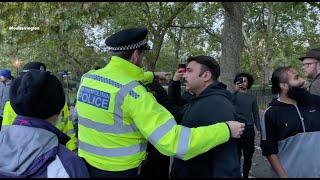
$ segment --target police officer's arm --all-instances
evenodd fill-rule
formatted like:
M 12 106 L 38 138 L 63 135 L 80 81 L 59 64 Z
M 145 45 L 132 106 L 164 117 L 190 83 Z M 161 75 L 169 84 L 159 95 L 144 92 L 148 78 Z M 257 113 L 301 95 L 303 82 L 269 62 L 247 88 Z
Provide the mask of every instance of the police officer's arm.
M 144 71 L 144 75 L 143 78 L 141 82 L 144 84 L 148 84 L 153 82 L 151 81 L 153 81 L 155 77 L 154 73 L 150 71 L 146 71 L 145 73 Z
M 188 128 L 183 126 L 177 125 L 173 117 L 164 107 L 157 103 L 155 98 L 149 93 L 141 89 L 142 87 L 137 87 L 141 93 L 139 93 L 140 97 L 136 99 L 130 96 L 126 96 L 126 104 L 124 104 L 122 108 L 126 114 L 128 114 L 144 137 L 156 147 L 163 155 L 174 156 L 181 159 L 187 160 L 211 149 L 219 145 L 228 141 L 230 137 L 230 132 L 227 123 L 217 123 L 213 125 L 195 128 Z
M 158 74 L 156 74 L 153 72 L 149 71 L 145 71 L 143 77 L 144 78 L 140 81 L 145 85 L 151 83 L 152 83 L 153 80 L 161 78 L 166 78 L 163 76 L 166 76 L 162 73 Z

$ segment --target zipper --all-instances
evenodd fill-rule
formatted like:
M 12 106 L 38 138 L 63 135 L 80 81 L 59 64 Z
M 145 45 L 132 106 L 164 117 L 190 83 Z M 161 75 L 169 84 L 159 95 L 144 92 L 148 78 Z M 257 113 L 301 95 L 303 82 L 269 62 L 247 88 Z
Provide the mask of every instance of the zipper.
M 298 113 L 302 124 L 303 130 L 303 132 L 306 132 L 305 128 L 304 119 L 301 114 L 299 110 L 299 109 L 295 103 L 294 106 L 296 109 Z

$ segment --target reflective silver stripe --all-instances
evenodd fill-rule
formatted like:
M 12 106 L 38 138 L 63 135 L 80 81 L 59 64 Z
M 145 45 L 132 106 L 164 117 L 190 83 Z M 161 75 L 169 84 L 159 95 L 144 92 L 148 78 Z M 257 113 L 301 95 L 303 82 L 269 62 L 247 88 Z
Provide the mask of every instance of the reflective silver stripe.
M 303 129 L 303 132 L 306 132 L 305 128 L 304 119 L 301 114 L 299 109 L 295 103 L 294 105 L 299 115 Z
M 68 135 L 75 134 L 75 132 L 72 128 L 72 130 L 68 130 L 66 134 Z
M 172 129 L 175 124 L 176 126 L 176 121 L 173 119 L 168 120 L 166 123 L 165 123 L 159 127 L 152 133 L 148 139 L 150 143 L 151 142 L 154 145 L 156 145 L 159 140 Z
M 57 154 L 55 160 L 50 163 L 47 167 L 47 178 L 70 178 L 69 174 L 68 174 L 66 169 L 64 167 L 58 155 Z
M 191 129 L 186 127 L 182 126 L 179 139 L 178 147 L 175 157 L 180 158 L 178 159 L 183 159 L 183 157 L 187 151 L 188 150 L 189 138 L 190 140 Z
M 262 117 L 260 121 L 261 131 L 261 136 L 262 140 L 266 140 L 266 133 L 265 120 L 265 116 L 266 112 L 273 106 L 271 106 L 267 108 L 264 112 Z
M 138 82 L 134 81 L 133 81 L 128 84 L 122 87 L 118 93 L 116 94 L 114 108 L 114 112 L 113 117 L 115 121 L 114 126 L 116 127 L 115 130 L 116 131 L 120 130 L 122 133 L 125 132 L 129 132 L 136 131 L 137 129 L 137 128 L 134 124 L 130 125 L 124 125 L 123 118 L 123 113 L 121 107 L 124 101 L 124 99 L 129 92 L 136 87 L 140 85 Z M 121 129 L 118 129 L 119 128 Z
M 124 156 L 133 155 L 137 153 L 146 151 L 147 145 L 147 143 L 142 143 L 127 147 L 111 148 L 103 148 L 94 146 L 86 143 L 80 140 L 79 141 L 79 148 L 86 151 L 97 155 L 104 156 L 113 157 Z
M 106 78 L 93 74 L 86 74 L 84 75 L 83 76 L 83 77 L 92 79 L 108 84 L 118 88 L 123 88 L 123 85 L 110 79 Z M 136 99 L 140 96 L 135 92 L 132 90 L 129 93 L 130 95 Z
M 103 123 L 95 122 L 89 119 L 85 118 L 81 116 L 78 117 L 78 122 L 79 124 L 91 129 L 93 129 L 100 132 L 109 133 L 120 134 L 122 133 L 133 132 L 137 130 L 136 126 L 122 125 L 119 124 L 109 125 Z
M 111 85 L 120 89 L 115 98 L 114 112 L 113 117 L 114 121 L 114 125 L 108 125 L 101 123 L 95 122 L 89 119 L 82 117 L 79 116 L 79 123 L 89 128 L 92 128 L 98 131 L 114 133 L 118 134 L 120 133 L 124 133 L 137 131 L 137 127 L 134 124 L 130 125 L 124 125 L 123 114 L 121 107 L 127 94 L 131 95 L 131 96 L 136 99 L 140 96 L 132 90 L 134 89 L 134 88 L 140 85 L 137 81 L 133 81 L 125 85 L 123 85 L 110 79 L 106 78 L 93 74 L 85 74 L 83 77 L 92 79 Z
M 119 134 L 137 131 L 138 129 L 134 124 L 128 125 L 124 125 L 123 114 L 121 107 L 127 94 L 135 88 L 135 87 L 141 85 L 137 82 L 133 80 L 132 82 L 122 87 L 116 95 L 115 99 L 114 112 L 113 118 L 114 120 L 114 124 L 112 125 L 108 125 L 103 123 L 95 122 L 89 119 L 79 116 L 78 119 L 79 124 L 80 124 L 86 127 L 94 129 L 100 132 L 107 132 L 112 133 Z

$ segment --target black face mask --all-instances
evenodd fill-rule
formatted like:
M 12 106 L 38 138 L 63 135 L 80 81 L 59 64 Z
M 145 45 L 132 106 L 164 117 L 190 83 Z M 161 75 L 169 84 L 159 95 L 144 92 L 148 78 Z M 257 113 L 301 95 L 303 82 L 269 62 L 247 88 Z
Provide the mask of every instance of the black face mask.
M 287 94 L 289 98 L 296 100 L 298 104 L 309 104 L 311 101 L 310 93 L 304 88 L 300 87 L 289 87 L 288 93 Z

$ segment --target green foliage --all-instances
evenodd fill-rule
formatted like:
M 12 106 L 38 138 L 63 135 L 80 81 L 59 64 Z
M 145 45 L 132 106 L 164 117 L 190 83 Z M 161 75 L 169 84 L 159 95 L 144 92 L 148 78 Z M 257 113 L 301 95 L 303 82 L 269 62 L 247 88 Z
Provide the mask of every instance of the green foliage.
M 82 74 L 97 66 L 104 67 L 110 54 L 101 50 L 96 52 L 92 46 L 86 46 L 84 31 L 85 27 L 105 26 L 107 30 L 103 36 L 104 38 L 121 29 L 132 27 L 147 27 L 149 31 L 149 38 L 153 43 L 154 50 L 146 53 L 145 67 L 158 71 L 169 71 L 174 72 L 179 62 L 184 61 L 190 55 L 211 55 L 219 60 L 221 52 L 221 34 L 224 12 L 220 2 L 215 2 L 86 2 L 11 2 L 7 3 L 0 3 L 0 66 L 9 68 L 15 72 L 17 68 L 13 63 L 16 58 L 20 59 L 23 65 L 30 61 L 41 61 L 46 63 L 49 70 L 56 73 L 62 70 L 68 70 L 79 80 Z M 320 11 L 319 2 L 291 2 L 287 3 L 279 2 L 256 2 L 254 3 L 246 3 L 246 11 L 243 29 L 247 36 L 247 42 L 242 54 L 241 71 L 248 72 L 254 75 L 257 84 L 261 83 L 267 66 L 270 70 L 276 67 L 286 65 L 291 65 L 301 70 L 301 63 L 296 59 L 311 47 L 319 47 L 320 37 L 320 27 L 319 23 Z M 9 27 L 39 27 L 39 30 L 29 31 L 17 31 L 9 30 Z M 267 56 L 267 51 L 270 55 L 270 63 Z

